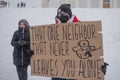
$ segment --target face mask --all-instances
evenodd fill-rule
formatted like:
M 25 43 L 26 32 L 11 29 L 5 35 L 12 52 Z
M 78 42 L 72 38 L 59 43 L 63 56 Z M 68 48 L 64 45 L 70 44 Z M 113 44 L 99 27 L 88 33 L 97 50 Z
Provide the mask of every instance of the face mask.
M 68 17 L 67 13 L 59 13 L 57 17 L 58 17 L 61 22 L 62 23 L 66 23 L 69 19 L 69 15 Z

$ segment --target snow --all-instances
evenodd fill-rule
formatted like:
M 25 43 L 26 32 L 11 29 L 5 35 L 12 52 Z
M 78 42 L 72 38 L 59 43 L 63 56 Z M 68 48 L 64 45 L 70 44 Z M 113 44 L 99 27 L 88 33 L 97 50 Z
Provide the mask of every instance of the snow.
M 55 8 L 19 8 L 21 9 L 15 8 L 1 8 L 0 11 L 0 80 L 18 80 L 18 76 L 17 75 L 15 66 L 13 64 L 13 56 L 12 51 L 13 53 L 13 48 L 10 44 L 13 33 L 18 27 L 18 21 L 23 18 L 27 19 L 29 22 L 31 26 L 36 25 L 53 24 L 55 20 L 54 20 L 56 13 L 57 9 Z M 80 20 L 83 21 L 101 20 L 102 22 L 103 39 L 104 53 L 104 58 L 105 62 L 109 63 L 109 65 L 107 71 L 107 75 L 105 75 L 105 80 L 115 80 L 119 79 L 120 70 L 119 72 L 120 62 L 119 63 L 120 54 L 119 52 L 120 48 L 120 35 L 119 37 L 120 31 L 120 9 L 88 9 L 80 9 L 74 8 L 76 9 L 72 9 L 73 13 L 73 14 L 77 15 Z M 28 80 L 49 80 L 52 78 L 47 77 L 35 76 L 31 75 L 30 67 L 29 66 L 28 73 Z

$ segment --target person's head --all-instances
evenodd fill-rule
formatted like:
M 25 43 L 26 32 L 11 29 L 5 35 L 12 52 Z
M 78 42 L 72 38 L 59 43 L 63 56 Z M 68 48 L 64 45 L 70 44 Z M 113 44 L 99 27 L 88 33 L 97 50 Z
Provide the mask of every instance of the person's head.
M 57 13 L 57 17 L 61 22 L 62 23 L 66 23 L 72 16 L 71 5 L 69 4 L 60 4 L 62 5 L 58 8 Z
M 25 19 L 21 19 L 18 24 L 20 29 L 22 29 L 29 28 L 29 24 L 27 20 Z

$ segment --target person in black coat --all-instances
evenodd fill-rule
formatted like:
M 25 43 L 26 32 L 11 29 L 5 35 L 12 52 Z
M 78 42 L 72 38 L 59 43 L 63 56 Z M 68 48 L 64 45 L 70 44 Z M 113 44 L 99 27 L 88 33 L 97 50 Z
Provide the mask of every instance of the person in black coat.
M 27 20 L 25 19 L 21 19 L 18 24 L 18 30 L 17 30 L 14 32 L 12 40 L 11 39 L 11 44 L 14 48 L 13 55 L 13 61 L 15 66 L 16 64 L 17 75 L 18 73 L 19 80 L 27 80 L 27 69 L 29 64 L 30 66 L 30 62 L 31 54 L 30 56 L 28 52 L 30 49 L 30 39 L 29 28 L 29 24 Z

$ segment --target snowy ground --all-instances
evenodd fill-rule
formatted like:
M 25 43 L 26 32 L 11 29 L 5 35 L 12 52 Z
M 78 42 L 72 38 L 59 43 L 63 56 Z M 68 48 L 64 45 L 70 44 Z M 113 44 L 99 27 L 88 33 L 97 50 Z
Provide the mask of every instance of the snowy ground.
M 0 11 L 0 80 L 18 80 L 17 74 L 15 68 L 14 64 L 13 66 L 12 56 L 13 48 L 10 44 L 11 39 L 14 31 L 18 28 L 18 26 L 17 24 L 20 19 L 23 18 L 27 19 L 29 21 L 30 25 L 38 25 L 49 24 L 53 24 L 54 22 L 54 18 L 56 14 L 57 9 L 52 9 L 48 8 L 44 9 L 36 8 L 28 8 L 24 9 L 10 8 L 9 9 L 5 8 L 1 8 Z M 73 9 L 73 14 L 76 14 L 81 21 L 102 20 L 103 32 L 103 39 L 104 51 L 104 55 L 105 61 L 109 63 L 110 66 L 108 67 L 107 74 L 105 77 L 105 80 L 117 80 L 119 79 L 120 69 L 119 71 L 120 64 L 119 60 L 120 56 L 119 49 L 120 51 L 120 26 L 120 9 Z M 28 80 L 50 80 L 50 78 L 46 77 L 35 76 L 31 76 L 30 70 L 30 66 L 28 71 L 29 75 Z

